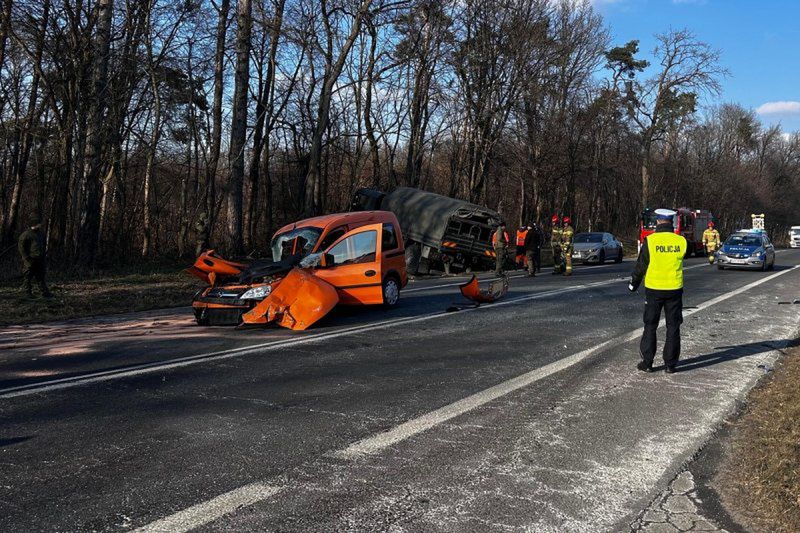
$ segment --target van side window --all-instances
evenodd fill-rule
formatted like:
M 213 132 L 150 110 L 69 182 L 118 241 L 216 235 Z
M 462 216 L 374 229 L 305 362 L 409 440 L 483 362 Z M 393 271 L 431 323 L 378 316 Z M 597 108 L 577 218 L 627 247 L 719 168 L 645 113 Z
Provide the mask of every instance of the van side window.
M 396 233 L 393 224 L 389 223 L 383 225 L 382 236 L 382 252 L 390 251 L 396 249 L 399 245 Z
M 342 226 L 334 229 L 329 232 L 322 241 L 318 249 L 320 252 L 326 250 L 335 242 L 345 234 L 347 230 L 346 227 Z
M 366 232 L 357 233 L 343 240 L 330 249 L 329 253 L 333 255 L 335 265 L 342 265 L 373 262 L 376 260 L 377 231 L 364 231 Z

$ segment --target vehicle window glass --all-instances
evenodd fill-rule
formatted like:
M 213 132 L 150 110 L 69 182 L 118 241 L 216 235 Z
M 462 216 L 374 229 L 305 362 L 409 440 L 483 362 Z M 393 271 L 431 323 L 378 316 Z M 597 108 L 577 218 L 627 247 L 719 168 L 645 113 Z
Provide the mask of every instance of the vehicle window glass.
M 399 245 L 396 233 L 393 224 L 384 224 L 382 232 L 382 251 L 384 252 L 396 249 Z
M 603 238 L 603 234 L 599 233 L 580 233 L 574 236 L 573 242 L 578 243 L 598 243 L 602 242 Z
M 276 236 L 272 241 L 271 245 L 273 261 L 279 261 L 287 258 L 293 254 L 307 255 L 314 247 L 322 232 L 322 228 L 312 227 L 305 227 L 288 231 Z
M 726 242 L 727 245 L 740 246 L 761 246 L 761 240 L 759 237 L 751 235 L 731 235 Z
M 345 239 L 330 249 L 329 253 L 334 256 L 334 265 L 340 265 L 355 264 L 375 261 L 377 238 L 377 232 L 373 230 L 355 234 Z
M 321 252 L 329 247 L 344 235 L 347 231 L 346 227 L 342 226 L 334 229 L 329 232 L 323 239 L 320 244 L 319 249 Z

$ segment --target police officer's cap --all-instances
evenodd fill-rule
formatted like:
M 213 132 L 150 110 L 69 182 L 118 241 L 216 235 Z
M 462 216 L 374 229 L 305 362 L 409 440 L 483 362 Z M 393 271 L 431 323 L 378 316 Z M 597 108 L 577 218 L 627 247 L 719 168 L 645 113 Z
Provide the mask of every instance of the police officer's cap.
M 657 219 L 662 220 L 672 220 L 677 213 L 674 211 L 669 209 L 665 209 L 656 209 L 655 212 Z

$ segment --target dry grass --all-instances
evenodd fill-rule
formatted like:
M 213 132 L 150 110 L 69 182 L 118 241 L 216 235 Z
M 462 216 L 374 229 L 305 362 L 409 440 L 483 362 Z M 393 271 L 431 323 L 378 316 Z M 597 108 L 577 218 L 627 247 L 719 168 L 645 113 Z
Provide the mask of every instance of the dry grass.
M 181 271 L 179 264 L 142 266 L 119 272 L 101 272 L 85 277 L 56 277 L 48 282 L 54 297 L 49 299 L 38 296 L 33 299 L 25 298 L 20 279 L 9 280 L 0 284 L 0 325 L 24 324 L 108 314 L 190 305 L 192 295 L 201 285 L 200 281 Z M 33 291 L 38 295 L 36 287 Z
M 783 359 L 771 378 L 750 393 L 745 411 L 735 423 L 729 452 L 723 463 L 716 483 L 727 509 L 744 525 L 753 531 L 800 532 L 800 348 L 794 347 Z

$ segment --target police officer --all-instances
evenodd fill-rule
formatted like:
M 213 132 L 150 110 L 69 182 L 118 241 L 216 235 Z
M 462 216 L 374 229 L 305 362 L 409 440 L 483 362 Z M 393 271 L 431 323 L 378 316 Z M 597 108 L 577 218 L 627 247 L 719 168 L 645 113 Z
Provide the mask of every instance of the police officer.
M 203 252 L 210 248 L 210 230 L 208 216 L 207 212 L 202 212 L 199 216 L 195 226 L 196 238 L 196 256 L 199 256 Z
M 564 275 L 569 277 L 572 273 L 572 255 L 574 248 L 574 230 L 571 225 L 571 221 L 570 217 L 566 216 L 562 218 L 561 241 L 561 253 L 563 258 L 564 268 Z
M 523 245 L 527 267 L 527 272 L 529 277 L 534 277 L 536 272 L 539 268 L 540 264 L 540 254 L 542 242 L 542 235 L 535 223 L 531 226 L 529 226 L 525 238 Z
M 499 277 L 504 274 L 504 265 L 509 241 L 509 237 L 505 228 L 505 223 L 501 222 L 498 226 L 493 235 L 492 238 L 493 247 L 495 252 L 496 262 L 495 275 Z
M 702 242 L 706 251 L 710 265 L 714 263 L 716 250 L 720 247 L 720 234 L 714 227 L 714 223 L 710 221 L 708 224 L 708 228 L 704 231 L 702 238 Z
M 32 282 L 35 278 L 43 296 L 48 298 L 52 296 L 46 284 L 45 278 L 46 270 L 46 245 L 44 235 L 41 229 L 41 221 L 37 218 L 33 218 L 30 223 L 29 229 L 21 234 L 18 241 L 18 250 L 21 257 L 23 268 L 24 287 L 27 297 L 33 298 L 32 286 Z
M 646 298 L 643 318 L 644 330 L 640 345 L 641 360 L 636 367 L 643 372 L 651 372 L 657 344 L 656 333 L 663 308 L 666 319 L 666 340 L 663 351 L 663 358 L 667 373 L 674 373 L 680 354 L 680 326 L 682 321 L 683 271 L 683 261 L 687 248 L 687 241 L 683 236 L 674 234 L 673 221 L 674 211 L 659 208 L 655 212 L 657 219 L 657 230 L 643 241 L 639 255 L 629 286 L 630 291 L 636 291 L 644 280 Z
M 551 225 L 552 225 L 550 242 L 553 255 L 554 267 L 553 274 L 560 274 L 562 270 L 561 233 L 560 218 L 558 215 L 553 215 L 551 219 Z

